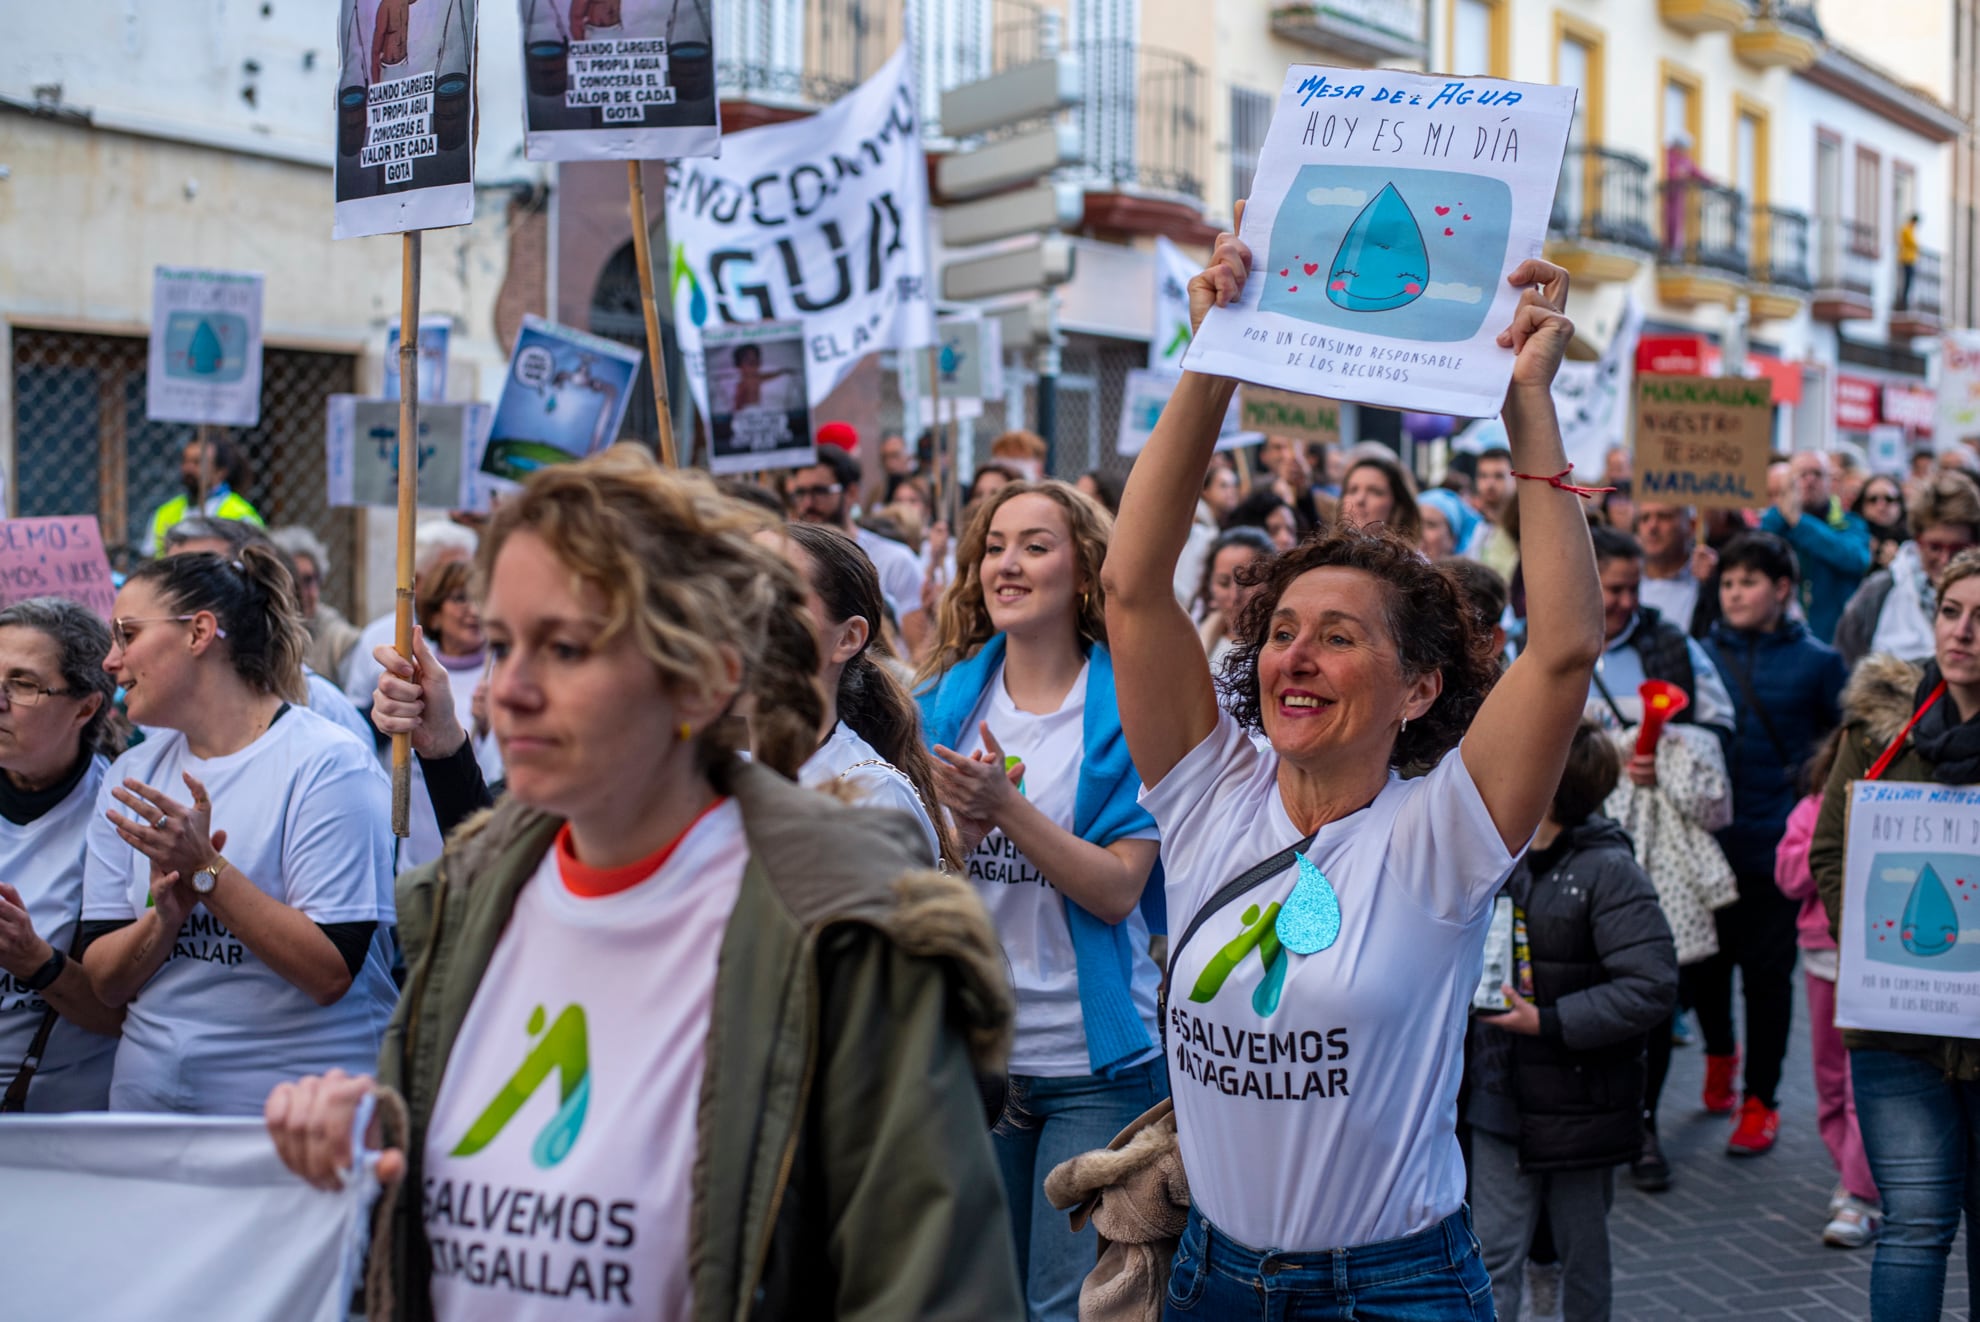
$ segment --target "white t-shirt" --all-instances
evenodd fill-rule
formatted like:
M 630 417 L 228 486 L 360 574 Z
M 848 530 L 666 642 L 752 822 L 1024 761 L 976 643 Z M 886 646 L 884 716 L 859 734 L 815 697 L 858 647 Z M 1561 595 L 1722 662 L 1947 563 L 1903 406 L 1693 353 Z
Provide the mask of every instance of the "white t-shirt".
M 1075 956 L 1063 896 L 1000 830 L 990 831 L 967 860 L 968 874 L 991 914 L 1010 964 L 1017 997 L 1016 1029 L 1009 1069 L 1012 1074 L 1036 1077 L 1076 1077 L 1091 1074 Z M 1005 688 L 1005 669 L 1000 665 L 957 750 L 969 756 L 984 749 L 979 723 L 987 722 L 1007 757 L 1021 758 L 1026 770 L 1020 789 L 1035 808 L 1060 828 L 1072 831 L 1084 743 L 1084 699 L 1088 670 L 1083 666 L 1057 713 L 1039 714 L 1018 710 Z M 1158 1043 L 1157 996 L 1161 971 L 1149 956 L 1146 922 L 1138 908 L 1124 922 L 1134 960 L 1129 992 L 1152 1041 Z M 1158 839 L 1151 829 L 1124 838 Z
M 377 680 L 383 669 L 373 657 L 374 648 L 394 644 L 396 637 L 396 612 L 390 612 L 365 624 L 344 662 L 340 678 L 347 698 L 360 710 L 368 709 L 373 702 Z
M 931 867 L 940 863 L 940 842 L 928 811 L 904 773 L 880 757 L 874 748 L 841 720 L 828 740 L 799 768 L 798 783 L 814 789 L 841 780 L 856 793 L 856 801 L 863 806 L 902 811 L 914 817 L 926 840 Z
M 17 824 L 0 817 L 0 879 L 14 886 L 25 903 L 34 930 L 54 949 L 69 952 L 83 898 L 85 840 L 98 791 L 109 763 L 95 756 L 72 791 L 58 804 L 30 823 Z M 103 1110 L 106 1105 L 117 1038 L 89 1032 L 58 1016 L 24 1102 L 28 1111 Z M 9 974 L 0 970 L 0 1094 L 10 1085 L 46 1013 L 46 1000 Z
M 305 668 L 304 674 L 307 690 L 309 709 L 357 738 L 363 747 L 370 749 L 376 747 L 376 734 L 337 684 L 312 670 Z
M 730 799 L 697 822 L 653 875 L 624 891 L 590 898 L 568 890 L 554 848 L 522 889 L 450 1053 L 427 1136 L 423 1208 L 433 1267 L 431 1298 L 439 1322 L 501 1318 L 522 1322 L 601 1318 L 686 1319 L 693 1310 L 688 1255 L 698 1110 L 719 952 L 749 858 L 739 807 Z
M 503 764 L 492 731 L 487 736 L 475 737 L 472 710 L 473 695 L 484 669 L 480 661 L 468 661 L 457 666 L 441 659 L 447 671 L 456 720 L 468 736 L 485 783 L 492 785 L 502 778 Z M 400 846 L 396 870 L 406 872 L 439 858 L 444 845 L 430 796 L 424 786 L 423 769 L 417 757 L 412 758 L 411 810 L 409 816 L 409 834 Z M 375 744 L 383 766 L 390 767 L 389 745 L 382 748 Z
M 873 563 L 883 592 L 896 613 L 897 621 L 922 610 L 921 599 L 924 571 L 919 557 L 907 545 L 855 525 L 854 538 Z
M 1248 929 L 1264 932 L 1298 879 L 1297 863 L 1214 914 L 1181 949 L 1169 993 L 1165 1043 L 1182 1156 L 1196 1204 L 1221 1231 L 1254 1248 L 1306 1252 L 1366 1245 L 1425 1230 L 1460 1207 L 1466 1178 L 1454 1131 L 1467 1007 L 1480 977 L 1493 899 L 1513 863 L 1460 756 L 1454 751 L 1421 780 L 1392 778 L 1369 806 L 1322 828 L 1309 853 L 1338 895 L 1341 928 L 1334 945 L 1310 956 L 1280 951 L 1272 978 Z M 1179 938 L 1214 891 L 1305 835 L 1289 817 L 1276 781 L 1278 760 L 1225 715 L 1212 733 L 1142 798 L 1162 828 L 1171 931 Z
M 109 791 L 132 777 L 186 803 L 191 798 L 181 773 L 189 771 L 207 787 L 214 828 L 228 833 L 223 853 L 241 876 L 317 923 L 377 922 L 370 948 L 345 996 L 325 1008 L 273 970 L 202 905 L 195 906 L 176 938 L 171 955 L 129 1003 L 109 1101 L 113 1109 L 257 1115 L 274 1084 L 334 1068 L 369 1073 L 397 994 L 389 974 L 388 927 L 395 921 L 389 821 L 390 786 L 371 751 L 308 709 L 290 707 L 250 746 L 222 758 L 196 759 L 179 731 L 163 731 L 115 760 L 100 788 L 89 826 L 83 920 L 136 920 L 150 903 L 150 861 L 116 834 L 104 812 L 130 813 Z

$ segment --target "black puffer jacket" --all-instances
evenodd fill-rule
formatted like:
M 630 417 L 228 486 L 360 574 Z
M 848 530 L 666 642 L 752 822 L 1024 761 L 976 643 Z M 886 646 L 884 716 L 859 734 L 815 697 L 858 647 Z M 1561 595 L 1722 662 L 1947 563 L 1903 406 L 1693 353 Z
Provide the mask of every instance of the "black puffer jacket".
M 1470 1085 L 1466 1119 L 1476 1128 L 1517 1141 L 1521 1166 L 1527 1172 L 1600 1167 L 1631 1161 L 1641 1149 L 1646 1033 L 1666 1026 L 1676 999 L 1678 972 L 1674 943 L 1651 882 L 1634 859 L 1629 838 L 1613 821 L 1598 814 L 1569 829 L 1546 855 L 1544 874 L 1536 877 L 1523 857 L 1504 888 L 1525 915 L 1540 1028 L 1538 1036 L 1517 1035 L 1475 1020 L 1468 1040 L 1467 1071 Z

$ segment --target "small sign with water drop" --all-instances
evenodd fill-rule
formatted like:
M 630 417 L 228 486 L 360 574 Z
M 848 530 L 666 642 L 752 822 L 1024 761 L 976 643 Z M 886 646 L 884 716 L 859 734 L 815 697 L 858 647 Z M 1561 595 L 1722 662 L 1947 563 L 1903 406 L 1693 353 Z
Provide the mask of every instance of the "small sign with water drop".
M 253 427 L 259 423 L 262 368 L 262 325 L 263 277 L 260 273 L 161 266 L 154 269 L 153 302 L 146 389 L 147 419 L 154 421 Z

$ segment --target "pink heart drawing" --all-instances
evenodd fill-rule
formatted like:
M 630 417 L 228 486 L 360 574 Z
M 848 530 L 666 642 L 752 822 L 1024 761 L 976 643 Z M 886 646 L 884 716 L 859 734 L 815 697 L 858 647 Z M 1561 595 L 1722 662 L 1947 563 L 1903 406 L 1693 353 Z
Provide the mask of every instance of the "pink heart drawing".
M 1289 276 L 1289 268 L 1282 268 L 1279 274 L 1283 277 Z
M 1445 236 L 1450 236 L 1454 235 L 1454 231 L 1452 228 L 1446 227 L 1443 232 Z
M 1468 221 L 1473 218 L 1469 214 L 1465 214 L 1462 218 L 1463 220 Z
M 1451 209 L 1449 206 L 1435 206 L 1435 213 L 1440 216 L 1448 215 Z
M 1297 292 L 1299 286 L 1293 285 L 1288 288 L 1289 293 Z
M 1318 267 L 1318 263 L 1308 263 L 1303 265 L 1303 270 L 1306 275 L 1311 276 L 1317 272 Z

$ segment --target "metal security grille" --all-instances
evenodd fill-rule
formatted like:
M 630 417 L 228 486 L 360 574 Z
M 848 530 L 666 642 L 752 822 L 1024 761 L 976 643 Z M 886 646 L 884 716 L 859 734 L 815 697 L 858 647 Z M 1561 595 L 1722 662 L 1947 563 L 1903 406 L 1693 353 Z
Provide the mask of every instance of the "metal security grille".
M 180 492 L 179 456 L 197 432 L 192 425 L 149 422 L 146 418 L 146 341 L 143 337 L 15 328 L 11 331 L 15 510 L 21 517 L 95 513 L 117 569 L 134 563 L 156 506 Z M 354 391 L 356 359 L 349 355 L 269 347 L 265 350 L 260 425 L 251 429 L 225 429 L 224 434 L 242 455 L 246 473 L 239 489 L 272 527 L 296 522 L 312 528 L 326 545 L 333 561 L 323 591 L 328 602 L 348 612 L 353 600 L 356 511 L 328 508 L 324 443 L 325 401 L 330 394 Z

